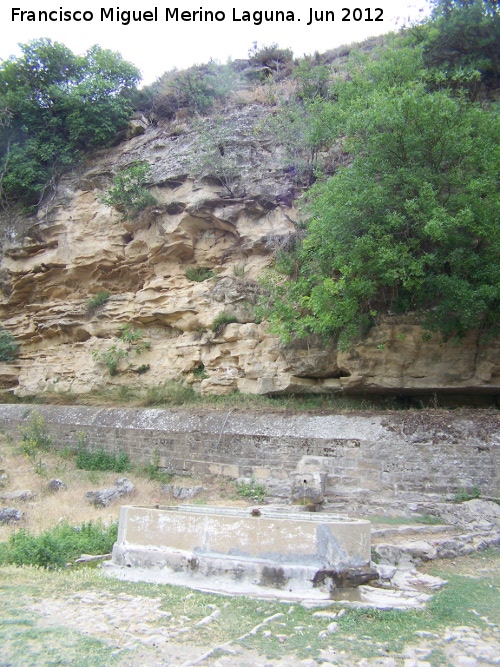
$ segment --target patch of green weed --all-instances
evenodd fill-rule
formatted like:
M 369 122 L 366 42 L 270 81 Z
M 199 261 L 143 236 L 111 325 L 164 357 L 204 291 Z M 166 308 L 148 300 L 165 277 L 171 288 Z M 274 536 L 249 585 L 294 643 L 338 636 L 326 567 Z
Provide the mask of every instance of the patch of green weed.
M 158 452 L 155 451 L 152 463 L 143 464 L 138 467 L 139 474 L 145 475 L 148 479 L 165 484 L 169 483 L 174 475 L 174 471 L 167 470 L 159 465 L 160 459 Z
M 109 300 L 110 296 L 110 292 L 106 290 L 105 291 L 101 291 L 86 301 L 86 309 L 87 313 L 91 314 L 95 312 L 99 307 L 103 305 Z
M 102 448 L 94 449 L 79 448 L 77 452 L 76 461 L 76 468 L 91 471 L 111 471 L 119 473 L 129 471 L 132 467 L 129 456 L 124 452 L 120 452 L 112 453 L 108 452 Z
M 266 489 L 264 484 L 258 482 L 252 477 L 249 482 L 239 481 L 235 482 L 236 493 L 239 497 L 259 503 L 263 503 L 266 495 Z
M 53 441 L 48 432 L 43 416 L 36 412 L 32 412 L 29 421 L 28 425 L 21 429 L 21 449 L 25 455 L 29 456 L 40 451 L 47 451 L 51 449 L 53 445 Z
M 186 279 L 196 282 L 202 282 L 211 278 L 216 277 L 216 273 L 207 267 L 188 267 L 185 272 Z
M 196 368 L 193 372 L 193 376 L 198 380 L 203 380 L 208 378 L 208 375 L 205 368 L 204 364 L 202 363 L 201 365 Z
M 14 360 L 17 355 L 19 346 L 12 335 L 2 327 L 0 327 L 0 361 L 10 361 Z
M 35 535 L 23 529 L 11 533 L 8 541 L 0 544 L 0 564 L 11 564 L 19 566 L 34 566 L 47 569 L 61 568 L 82 554 L 104 554 L 110 552 L 117 536 L 117 523 L 107 527 L 100 522 L 89 521 L 78 526 L 71 526 L 66 523 L 59 524 L 51 529 Z
M 191 386 L 171 380 L 159 385 L 148 388 L 145 395 L 140 399 L 141 405 L 147 406 L 166 405 L 180 405 L 192 403 L 198 398 Z
M 457 492 L 454 497 L 454 501 L 458 503 L 465 502 L 474 499 L 480 498 L 481 495 L 480 490 L 477 486 L 474 486 L 469 490 L 465 488 L 460 488 Z
M 226 312 L 222 312 L 216 316 L 211 326 L 211 330 L 213 331 L 216 336 L 219 336 L 222 332 L 227 324 L 233 323 L 237 323 L 237 318 L 234 314 Z

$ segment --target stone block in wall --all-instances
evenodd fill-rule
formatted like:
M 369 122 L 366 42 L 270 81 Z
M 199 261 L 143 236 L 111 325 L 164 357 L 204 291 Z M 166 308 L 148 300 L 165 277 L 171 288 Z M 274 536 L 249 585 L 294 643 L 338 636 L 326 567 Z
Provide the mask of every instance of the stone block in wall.
M 269 479 L 271 475 L 271 469 L 266 467 L 262 467 L 254 466 L 252 474 L 255 479 L 260 481 Z
M 378 480 L 363 478 L 360 482 L 360 488 L 365 490 L 372 491 L 380 491 L 381 489 L 381 485 Z
M 359 475 L 365 479 L 370 479 L 378 481 L 380 481 L 381 475 L 380 470 L 376 468 L 372 469 L 359 470 Z
M 211 474 L 221 475 L 237 479 L 240 475 L 240 470 L 238 465 L 231 465 L 216 463 L 212 463 L 208 465 L 208 469 Z
M 291 484 L 291 502 L 309 501 L 315 503 L 320 503 L 324 501 L 326 481 L 327 477 L 326 473 L 314 472 L 295 472 L 290 474 Z
M 354 469 L 358 467 L 358 462 L 356 458 L 350 457 L 344 457 L 339 460 L 338 464 L 339 466 L 349 470 Z
M 271 477 L 265 481 L 266 495 L 275 498 L 284 500 L 289 501 L 291 496 L 291 481 L 287 475 L 285 478 L 278 478 L 275 476 Z
M 360 485 L 360 480 L 355 477 L 347 476 L 342 478 L 342 485 L 347 488 L 361 488 Z

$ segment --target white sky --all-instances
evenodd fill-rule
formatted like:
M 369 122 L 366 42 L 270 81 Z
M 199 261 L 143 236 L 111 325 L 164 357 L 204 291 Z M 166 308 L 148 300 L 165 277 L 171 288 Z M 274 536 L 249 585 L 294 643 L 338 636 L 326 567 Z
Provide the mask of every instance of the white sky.
M 391 31 L 413 19 L 423 16 L 421 8 L 426 5 L 425 0 L 354 0 L 313 1 L 306 3 L 295 0 L 274 2 L 248 3 L 237 0 L 214 0 L 158 4 L 127 0 L 113 3 L 100 0 L 3 0 L 0 12 L 0 60 L 20 54 L 17 44 L 44 37 L 63 43 L 75 53 L 83 53 L 94 44 L 119 52 L 142 71 L 143 83 L 151 83 L 163 73 L 174 68 L 181 69 L 211 59 L 226 62 L 228 58 L 246 58 L 249 49 L 255 41 L 260 45 L 277 43 L 282 47 L 291 48 L 296 57 L 317 51 L 322 52 L 340 45 L 362 40 L 370 36 Z M 94 14 L 92 22 L 33 22 L 13 20 L 12 8 L 31 11 L 49 10 L 90 11 Z M 165 7 L 192 11 L 200 9 L 225 12 L 226 19 L 221 22 L 185 22 L 165 21 Z M 153 11 L 156 6 L 158 11 L 158 22 L 131 22 L 127 27 L 116 21 L 101 21 L 101 8 L 118 10 Z M 244 11 L 271 10 L 290 10 L 294 12 L 295 22 L 263 22 L 260 26 L 247 22 L 233 20 L 233 7 L 237 18 L 241 18 Z M 372 19 L 377 15 L 376 8 L 383 9 L 383 22 L 355 21 L 343 22 L 344 8 L 363 8 L 363 19 L 367 18 L 366 8 L 370 8 Z M 317 22 L 307 26 L 311 8 L 316 11 L 333 10 L 335 17 L 334 22 Z

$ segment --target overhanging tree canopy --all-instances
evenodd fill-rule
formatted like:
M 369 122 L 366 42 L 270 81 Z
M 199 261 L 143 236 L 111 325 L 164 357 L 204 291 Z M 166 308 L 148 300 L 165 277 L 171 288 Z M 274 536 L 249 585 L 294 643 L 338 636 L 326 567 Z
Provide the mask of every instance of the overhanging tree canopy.
M 0 199 L 4 207 L 19 202 L 30 206 L 38 202 L 47 184 L 65 166 L 73 164 L 86 149 L 108 144 L 117 131 L 125 126 L 132 110 L 131 94 L 140 78 L 139 70 L 116 53 L 94 45 L 84 56 L 76 56 L 65 46 L 47 39 L 40 39 L 21 46 L 22 55 L 0 63 Z
M 292 251 L 278 254 L 276 269 L 268 281 L 270 296 L 267 312 L 272 328 L 286 340 L 313 334 L 335 337 L 344 349 L 365 334 L 381 313 L 413 312 L 426 327 L 439 331 L 446 337 L 459 337 L 472 329 L 498 333 L 500 322 L 500 119 L 498 104 L 491 100 L 473 101 L 467 77 L 458 77 L 459 85 L 436 87 L 437 76 L 429 77 L 429 40 L 413 46 L 398 39 L 392 46 L 379 52 L 374 59 L 358 57 L 350 73 L 335 85 L 331 121 L 351 158 L 349 166 L 340 167 L 332 178 L 317 183 L 307 194 L 307 222 Z M 450 5 L 455 27 L 463 18 L 454 14 L 481 6 L 485 34 L 497 29 L 498 7 L 478 0 L 443 2 L 434 24 L 427 25 L 427 37 L 450 26 L 445 4 Z M 469 59 L 468 64 L 490 68 L 490 64 L 480 57 Z

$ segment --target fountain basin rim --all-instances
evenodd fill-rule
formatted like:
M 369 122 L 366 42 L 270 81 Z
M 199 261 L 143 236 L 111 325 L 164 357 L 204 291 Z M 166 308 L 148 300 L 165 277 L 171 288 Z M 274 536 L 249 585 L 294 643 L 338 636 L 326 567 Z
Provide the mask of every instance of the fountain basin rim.
M 354 524 L 358 525 L 363 524 L 371 524 L 369 520 L 352 517 L 320 511 L 318 512 L 294 511 L 287 508 L 266 507 L 261 506 L 237 507 L 209 505 L 204 506 L 183 504 L 181 505 L 128 505 L 125 507 L 162 511 L 208 515 L 228 516 L 245 518 L 266 519 L 296 520 L 317 523 L 329 523 Z

